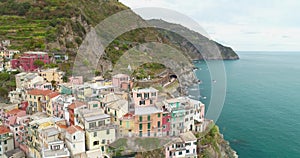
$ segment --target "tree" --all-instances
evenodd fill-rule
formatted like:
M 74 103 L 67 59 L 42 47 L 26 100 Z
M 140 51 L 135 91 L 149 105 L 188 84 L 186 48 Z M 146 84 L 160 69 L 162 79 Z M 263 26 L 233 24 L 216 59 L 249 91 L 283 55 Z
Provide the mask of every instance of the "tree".
M 44 66 L 44 62 L 40 60 L 35 60 L 34 62 L 34 66 L 38 67 L 39 68 L 43 67 Z

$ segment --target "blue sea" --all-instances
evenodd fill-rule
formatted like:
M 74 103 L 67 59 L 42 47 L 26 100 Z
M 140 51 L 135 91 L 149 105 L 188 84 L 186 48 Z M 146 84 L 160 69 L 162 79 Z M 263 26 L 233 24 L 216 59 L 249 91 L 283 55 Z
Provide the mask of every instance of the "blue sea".
M 282 157 L 296 158 L 300 158 L 300 52 L 237 52 L 241 60 L 231 61 L 224 61 L 227 77 L 227 90 L 225 102 L 222 112 L 216 123 L 220 128 L 220 132 L 224 134 L 224 138 L 230 142 L 230 146 L 236 151 L 241 158 L 284 158 Z M 200 68 L 196 73 L 199 79 L 203 82 L 200 86 L 202 98 L 201 101 L 208 105 L 210 100 L 210 95 L 211 79 L 205 62 L 195 64 Z M 205 95 L 206 99 L 202 99 Z

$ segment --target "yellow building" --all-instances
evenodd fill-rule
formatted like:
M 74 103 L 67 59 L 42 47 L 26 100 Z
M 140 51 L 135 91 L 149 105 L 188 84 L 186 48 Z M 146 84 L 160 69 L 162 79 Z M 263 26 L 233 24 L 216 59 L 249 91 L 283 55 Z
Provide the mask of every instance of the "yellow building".
M 41 149 L 42 151 L 42 144 L 41 140 L 39 136 L 42 129 L 49 127 L 54 125 L 54 121 L 53 123 L 52 118 L 39 118 L 37 117 L 36 119 L 30 122 L 28 127 L 27 128 L 28 132 L 28 136 L 27 143 L 29 150 L 29 155 L 34 158 L 42 158 Z
M 52 102 L 54 101 L 52 100 L 56 98 L 60 95 L 59 92 L 52 92 L 48 94 L 45 96 L 46 102 L 47 100 L 46 107 L 46 112 L 48 116 L 54 116 L 54 111 Z M 61 110 L 60 108 L 59 110 Z
M 101 111 L 96 111 L 87 109 L 83 109 L 79 111 L 79 118 L 80 126 L 83 126 L 86 133 L 86 147 L 89 153 L 95 152 L 99 153 L 100 150 L 102 152 L 100 153 L 105 153 L 106 149 L 106 145 L 107 145 L 115 141 L 117 137 L 117 133 L 118 126 L 111 123 L 111 119 L 110 115 L 105 114 Z
M 120 120 L 120 137 L 132 137 L 133 135 L 133 131 L 135 126 L 134 123 L 135 119 L 134 121 L 134 115 L 130 113 L 128 113 L 124 115 Z
M 59 95 L 59 94 L 60 93 L 49 90 L 45 90 L 33 89 L 34 90 L 30 90 L 27 92 L 26 99 L 28 101 L 29 105 L 29 113 L 31 114 L 37 112 L 47 112 L 47 113 L 50 117 L 53 110 L 52 107 L 51 98 L 53 98 Z
M 64 72 L 60 71 L 59 72 L 57 68 L 52 68 L 54 69 L 49 69 L 43 70 L 40 72 L 38 72 L 39 75 L 44 78 L 45 81 L 50 82 L 55 81 L 56 85 L 57 84 L 63 83 L 63 79 L 62 79 L 64 75 Z

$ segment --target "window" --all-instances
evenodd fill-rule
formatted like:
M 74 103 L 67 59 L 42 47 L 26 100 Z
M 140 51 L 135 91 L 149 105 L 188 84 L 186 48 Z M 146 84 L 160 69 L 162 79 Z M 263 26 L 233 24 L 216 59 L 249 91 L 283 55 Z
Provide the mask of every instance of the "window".
M 105 139 L 102 139 L 102 144 L 105 144 Z
M 189 150 L 186 150 L 186 153 L 189 153 Z
M 137 93 L 137 97 L 142 97 L 142 94 L 141 93 Z
M 73 139 L 74 141 L 76 139 L 74 134 Z
M 152 128 L 151 127 L 151 123 L 148 123 L 148 129 Z
M 150 100 L 150 104 L 153 104 L 153 102 L 154 101 Z
M 149 93 L 144 93 L 144 98 L 147 99 L 149 98 Z
M 142 131 L 140 131 L 139 134 L 140 137 L 142 137 Z
M 98 126 L 102 126 L 105 125 L 105 121 L 98 121 Z
M 163 125 L 163 129 L 166 129 L 166 125 Z
M 139 130 L 142 130 L 143 126 L 142 128 L 142 124 L 139 124 Z
M 145 101 L 143 100 L 144 101 L 139 101 L 140 106 L 141 105 L 145 105 Z
M 60 150 L 60 146 L 58 145 L 56 145 L 52 147 L 54 148 L 52 149 L 56 150 Z
M 150 130 L 148 130 L 147 133 L 148 136 L 150 136 Z
M 89 128 L 97 127 L 96 126 L 96 122 L 91 122 L 93 123 L 89 123 Z
M 99 141 L 94 141 L 93 144 L 93 146 L 99 145 Z
M 120 119 L 120 125 L 122 125 L 122 121 Z
M 147 120 L 150 121 L 151 117 L 152 116 L 148 115 Z
M 158 123 L 157 126 L 160 127 L 160 121 L 156 122 Z
M 152 92 L 154 93 L 151 93 L 151 96 L 156 96 L 156 92 Z
M 104 151 L 104 146 L 101 146 L 101 149 L 103 153 Z
M 161 115 L 159 112 L 158 115 L 159 119 Z
M 7 140 L 4 140 L 4 144 L 7 144 Z
M 93 104 L 93 108 L 99 107 L 98 106 L 98 104 Z
M 179 155 L 182 155 L 182 151 L 181 152 L 180 150 Z
M 107 135 L 110 134 L 110 130 L 108 128 L 106 132 Z
M 94 132 L 94 137 L 97 137 L 97 132 Z
M 139 118 L 140 122 L 144 119 L 141 119 L 144 117 L 140 116 Z

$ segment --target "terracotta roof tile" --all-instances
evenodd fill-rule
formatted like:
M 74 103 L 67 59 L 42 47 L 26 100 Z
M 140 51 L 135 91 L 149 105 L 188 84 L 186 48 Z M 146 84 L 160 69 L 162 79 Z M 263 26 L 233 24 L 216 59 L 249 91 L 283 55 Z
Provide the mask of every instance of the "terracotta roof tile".
M 11 132 L 9 128 L 5 126 L 0 126 L 0 133 L 1 135 L 4 134 Z
M 69 127 L 66 129 L 66 133 L 67 132 L 71 134 L 72 134 L 78 131 L 83 131 L 83 129 L 79 126 L 75 126 L 73 125 Z
M 67 107 L 70 109 L 74 109 L 80 107 L 84 105 L 88 105 L 84 102 L 76 101 L 73 101 L 75 102 L 71 104 Z
M 61 94 L 58 92 L 52 92 L 46 95 L 50 98 L 53 98 Z
M 123 117 L 127 117 L 125 118 L 129 117 L 132 117 L 134 115 L 130 113 L 125 114 Z
M 11 110 L 5 113 L 12 115 L 14 115 L 20 112 L 25 111 L 23 110 L 18 109 L 15 109 Z
M 43 90 L 35 89 L 31 89 L 33 90 L 29 90 L 27 93 L 27 94 L 34 95 L 44 95 L 45 96 L 53 92 L 54 91 L 48 90 Z

